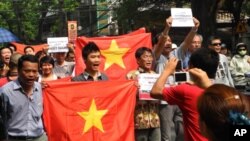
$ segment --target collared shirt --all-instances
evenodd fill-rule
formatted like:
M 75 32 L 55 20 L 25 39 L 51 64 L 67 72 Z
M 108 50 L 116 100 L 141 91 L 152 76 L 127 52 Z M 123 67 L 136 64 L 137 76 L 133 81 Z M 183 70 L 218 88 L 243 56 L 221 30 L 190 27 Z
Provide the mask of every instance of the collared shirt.
M 64 61 L 63 65 L 59 66 L 57 62 L 55 62 L 55 67 L 53 69 L 54 74 L 59 77 L 62 78 L 69 76 L 73 76 L 72 75 L 75 65 L 75 63 L 74 62 L 70 62 Z
M 72 78 L 72 81 L 94 81 L 94 79 L 90 74 L 85 71 L 86 72 L 84 72 L 77 76 Z M 98 73 L 97 81 L 108 80 L 108 76 L 107 78 L 106 74 L 99 72 Z
M 44 133 L 44 129 L 43 125 L 42 118 L 41 118 L 43 110 L 42 91 L 40 83 L 36 82 L 34 84 L 33 91 L 32 95 L 28 97 L 25 93 L 23 89 L 18 80 L 16 80 L 8 83 L 4 86 L 2 87 L 1 92 L 1 116 L 3 119 L 6 125 L 5 124 L 5 129 L 8 135 L 13 136 L 24 136 L 35 137 L 40 136 Z
M 172 51 L 171 50 L 170 57 L 171 57 L 173 56 L 177 58 L 182 61 L 182 63 L 183 69 L 184 69 L 188 68 L 189 62 L 189 60 L 191 56 L 191 52 L 187 50 L 184 50 L 184 48 L 182 44 L 181 43 L 180 47 L 179 47 L 176 49 Z

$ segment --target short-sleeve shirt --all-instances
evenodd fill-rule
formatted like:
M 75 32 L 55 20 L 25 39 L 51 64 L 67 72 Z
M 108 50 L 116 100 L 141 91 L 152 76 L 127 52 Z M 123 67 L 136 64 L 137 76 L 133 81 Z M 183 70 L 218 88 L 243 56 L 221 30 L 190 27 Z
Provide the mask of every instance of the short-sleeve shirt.
M 204 90 L 195 85 L 193 85 L 186 83 L 184 83 L 179 85 L 171 87 L 165 87 L 162 92 L 164 100 L 166 100 L 169 104 L 174 105 L 178 105 L 181 110 L 183 114 L 184 127 L 184 131 L 185 141 L 207 141 L 207 139 L 201 135 L 199 125 L 198 119 L 199 117 L 197 109 L 197 105 L 198 97 L 202 94 Z

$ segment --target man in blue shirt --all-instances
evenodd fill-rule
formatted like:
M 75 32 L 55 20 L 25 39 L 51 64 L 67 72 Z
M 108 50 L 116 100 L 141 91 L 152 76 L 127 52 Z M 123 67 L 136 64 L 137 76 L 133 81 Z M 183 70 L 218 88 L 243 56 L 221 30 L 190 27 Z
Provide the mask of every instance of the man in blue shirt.
M 47 137 L 44 130 L 42 119 L 43 108 L 42 91 L 40 83 L 36 82 L 38 74 L 38 61 L 36 57 L 32 55 L 23 55 L 18 61 L 18 79 L 10 82 L 5 85 L 1 88 L 0 101 L 0 124 L 0 129 L 3 129 L 0 133 L 0 141 L 5 139 L 10 140 L 20 140 L 43 141 L 47 141 Z

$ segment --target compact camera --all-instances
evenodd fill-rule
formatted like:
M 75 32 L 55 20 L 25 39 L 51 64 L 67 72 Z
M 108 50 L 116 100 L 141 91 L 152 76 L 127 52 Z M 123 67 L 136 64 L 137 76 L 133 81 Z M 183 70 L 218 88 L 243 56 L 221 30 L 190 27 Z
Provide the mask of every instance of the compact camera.
M 189 72 L 175 72 L 174 74 L 174 78 L 175 82 L 186 82 L 191 80 L 190 77 Z

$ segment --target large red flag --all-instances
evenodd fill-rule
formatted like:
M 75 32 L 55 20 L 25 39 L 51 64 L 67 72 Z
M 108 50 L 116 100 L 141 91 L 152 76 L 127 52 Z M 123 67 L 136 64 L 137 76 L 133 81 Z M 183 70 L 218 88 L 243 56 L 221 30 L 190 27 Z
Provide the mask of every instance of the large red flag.
M 79 140 L 88 141 L 134 141 L 134 112 L 137 87 L 134 85 L 134 81 L 127 81 L 109 81 L 87 82 L 66 82 L 62 83 L 48 82 L 48 87 L 44 89 L 44 113 L 43 115 L 45 127 L 49 141 L 81 141 Z
M 79 37 L 76 41 L 76 47 L 75 51 L 76 61 L 76 74 L 80 74 L 84 70 L 85 66 L 82 57 L 82 49 L 88 42 L 92 41 L 96 43 L 100 49 L 101 51 L 102 59 L 101 57 L 102 62 L 101 63 L 100 70 L 105 72 L 108 76 L 110 80 L 125 80 L 126 78 L 126 74 L 130 71 L 136 69 L 138 65 L 137 64 L 135 57 L 135 51 L 140 47 L 147 47 L 151 48 L 152 47 L 151 38 L 151 34 L 149 33 L 141 33 L 139 34 L 132 35 L 124 36 L 126 35 L 120 36 L 91 38 L 83 37 Z

